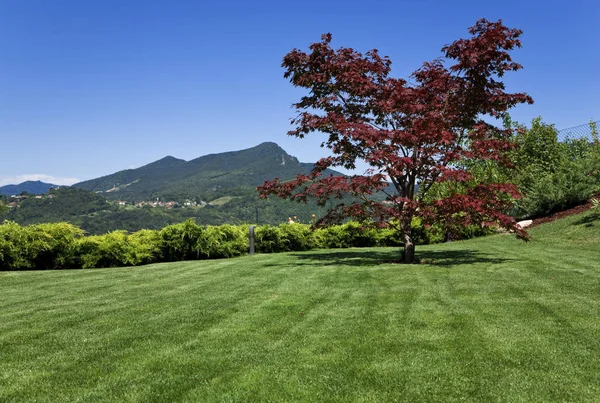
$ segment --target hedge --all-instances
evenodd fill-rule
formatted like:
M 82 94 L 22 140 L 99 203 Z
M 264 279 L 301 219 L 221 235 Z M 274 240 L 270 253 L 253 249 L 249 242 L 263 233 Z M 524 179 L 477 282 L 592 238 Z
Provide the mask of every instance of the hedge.
M 67 223 L 53 223 L 23 226 L 9 220 L 0 225 L 0 270 L 84 269 L 143 265 L 153 263 L 205 259 L 228 258 L 247 254 L 249 249 L 249 225 L 200 226 L 191 219 L 181 223 L 167 226 L 161 230 L 142 230 L 130 234 L 122 230 L 94 236 L 84 236 L 82 229 Z M 255 245 L 258 253 L 271 253 L 308 250 L 318 248 L 340 248 L 402 245 L 402 238 L 395 229 L 366 227 L 354 221 L 344 224 L 313 230 L 306 224 L 282 224 L 278 226 L 263 225 L 255 228 Z M 416 218 L 412 223 L 416 242 L 422 244 L 442 241 L 442 237 L 433 229 L 426 230 Z

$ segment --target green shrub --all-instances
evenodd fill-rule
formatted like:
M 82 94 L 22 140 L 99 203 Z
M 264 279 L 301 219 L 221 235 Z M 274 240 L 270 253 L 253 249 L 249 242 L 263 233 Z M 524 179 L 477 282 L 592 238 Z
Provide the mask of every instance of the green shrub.
M 557 133 L 553 126 L 542 123 L 540 117 L 532 121 L 532 128 L 518 135 L 515 140 L 521 147 L 514 152 L 514 160 L 517 164 L 517 170 L 514 180 L 525 197 L 517 201 L 511 214 L 518 218 L 533 218 L 546 215 L 569 208 L 587 201 L 596 191 L 600 190 L 600 145 L 596 140 L 590 141 L 586 139 L 568 139 L 562 143 L 558 142 Z
M 205 259 L 228 258 L 246 254 L 249 248 L 248 226 L 225 225 L 200 227 L 191 219 L 183 223 L 167 226 L 160 231 L 143 230 L 130 234 L 123 230 L 115 231 L 102 235 L 83 237 L 83 230 L 68 223 L 39 224 L 23 227 L 13 222 L 5 221 L 0 227 L 0 270 L 39 269 L 61 269 L 115 267 L 148 264 L 160 261 L 178 261 L 192 259 Z M 279 226 L 259 226 L 255 232 L 256 250 L 262 253 L 309 250 L 315 248 L 339 248 L 402 245 L 403 240 L 400 233 L 392 228 L 378 229 L 352 222 L 341 225 L 335 225 L 313 231 L 308 224 L 283 224 Z M 416 218 L 413 222 L 414 239 L 418 243 L 428 243 L 441 241 L 441 236 L 435 231 L 426 228 Z M 468 228 L 465 237 L 479 235 L 480 228 Z
M 455 240 L 462 240 L 489 235 L 496 233 L 496 228 L 492 227 L 488 227 L 479 225 L 468 225 L 470 226 L 463 227 L 458 233 Z
M 423 245 L 444 242 L 444 234 L 440 227 L 436 226 L 428 227 L 425 226 L 419 217 L 414 217 L 411 223 L 411 227 L 413 242 L 418 245 Z M 396 224 L 389 227 L 378 229 L 374 234 L 377 246 L 391 246 L 395 247 L 404 245 L 404 237 L 401 231 L 397 228 Z
M 447 237 L 441 225 L 435 224 L 428 226 L 425 225 L 420 217 L 413 217 L 411 225 L 413 240 L 417 245 L 423 245 L 440 243 L 445 241 Z M 455 235 L 455 238 L 462 238 L 461 232 L 465 229 L 460 227 Z
M 325 228 L 321 228 L 315 231 L 314 240 L 314 244 L 321 248 L 341 248 L 358 247 L 381 246 L 387 243 L 382 238 L 380 234 L 381 229 L 377 229 L 355 222 L 349 222 L 341 225 L 333 225 Z M 393 234 L 388 231 L 387 235 Z
M 98 268 L 101 260 L 101 255 L 99 251 L 103 236 L 90 236 L 88 237 L 80 238 L 76 243 L 77 267 L 86 269 L 93 268 Z
M 351 246 L 348 239 L 347 233 L 344 229 L 342 225 L 331 225 L 331 226 L 320 228 L 316 230 L 317 240 L 317 245 L 321 248 L 327 249 L 338 248 L 347 248 Z
M 147 230 L 141 230 L 129 235 L 129 241 L 134 249 L 136 265 L 148 264 L 161 261 L 162 260 L 163 246 L 163 240 L 159 231 L 145 229 Z
M 27 234 L 25 228 L 12 221 L 5 221 L 0 227 L 0 269 L 5 270 L 13 270 L 33 268 L 32 263 L 28 260 L 29 251 L 28 244 L 30 240 Z
M 524 195 L 523 199 L 516 202 L 513 215 L 519 218 L 533 218 L 547 215 L 555 212 L 564 210 L 586 202 L 599 188 L 600 181 L 594 170 L 598 168 L 590 157 L 580 157 L 579 158 L 566 160 L 555 172 L 547 172 L 537 169 L 530 169 L 519 176 L 521 190 Z
M 294 251 L 303 251 L 312 249 L 316 247 L 321 247 L 315 238 L 314 233 L 308 224 L 282 224 L 276 227 L 267 225 L 257 227 L 255 234 L 256 248 L 259 253 L 272 253 Z
M 136 258 L 136 251 L 134 246 L 129 242 L 129 238 L 125 230 L 117 230 L 104 235 L 86 237 L 79 240 L 78 245 L 78 254 L 79 266 L 85 269 L 94 268 L 102 268 L 128 266 L 139 264 L 139 262 Z
M 160 232 L 160 236 L 162 240 L 162 256 L 165 261 L 178 261 L 195 259 L 199 259 L 202 253 L 198 247 L 198 240 L 202 236 L 203 228 L 197 225 L 192 217 L 191 219 L 179 224 L 170 225 L 164 228 Z
M 351 221 L 344 224 L 342 229 L 347 233 L 346 238 L 349 244 L 353 247 L 372 247 L 377 245 L 376 229 L 371 227 L 360 224 L 360 223 Z
M 283 224 L 279 226 L 282 239 L 283 251 L 304 251 L 309 250 L 315 247 L 312 231 L 309 225 L 301 224 Z
M 255 233 L 255 247 L 257 252 L 262 253 L 275 253 L 284 251 L 285 247 L 283 239 L 283 234 L 281 228 L 279 227 L 267 225 L 257 226 Z
M 33 264 L 36 269 L 66 269 L 77 268 L 76 260 L 77 260 L 76 254 L 77 250 L 76 244 L 76 240 L 83 236 L 83 230 L 71 224 L 63 222 L 57 223 L 47 223 L 29 226 L 30 230 L 38 233 L 37 239 L 43 238 L 45 245 L 39 251 L 36 256 L 32 256 Z
M 14 222 L 5 221 L 0 227 L 0 270 L 37 269 L 52 269 L 73 268 L 75 264 L 75 239 L 83 235 L 82 230 L 68 223 L 55 223 L 21 226 Z
M 386 227 L 382 228 L 378 228 L 375 232 L 377 246 L 394 247 L 398 247 L 404 245 L 404 238 L 401 233 L 397 228 L 393 227 Z
M 209 226 L 204 229 L 198 238 L 194 248 L 199 257 L 206 258 L 228 258 L 242 255 L 248 252 L 249 247 L 249 243 L 247 227 L 243 226 L 237 226 L 224 224 L 219 226 Z

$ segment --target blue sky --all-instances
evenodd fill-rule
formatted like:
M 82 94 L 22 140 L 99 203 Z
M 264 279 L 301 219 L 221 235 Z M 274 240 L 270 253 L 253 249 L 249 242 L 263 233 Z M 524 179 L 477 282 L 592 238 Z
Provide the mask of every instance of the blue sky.
M 442 46 L 467 35 L 467 28 L 483 17 L 493 20 L 503 19 L 507 26 L 523 29 L 523 47 L 512 55 L 525 69 L 505 76 L 509 92 L 529 92 L 536 104 L 520 106 L 512 111 L 513 118 L 526 124 L 539 115 L 560 129 L 600 120 L 600 3 L 596 0 L 546 1 L 382 1 L 289 1 L 79 0 L 0 0 L 0 186 L 33 178 L 65 185 L 143 165 L 169 155 L 188 160 L 207 154 L 243 149 L 273 140 L 302 161 L 311 162 L 327 154 L 318 135 L 299 140 L 286 135 L 293 112 L 290 106 L 304 93 L 284 80 L 280 59 L 294 47 L 303 49 L 319 40 L 321 33 L 332 32 L 334 47 L 346 46 L 362 51 L 375 48 L 392 59 L 394 76 L 406 78 L 424 62 L 439 57 Z

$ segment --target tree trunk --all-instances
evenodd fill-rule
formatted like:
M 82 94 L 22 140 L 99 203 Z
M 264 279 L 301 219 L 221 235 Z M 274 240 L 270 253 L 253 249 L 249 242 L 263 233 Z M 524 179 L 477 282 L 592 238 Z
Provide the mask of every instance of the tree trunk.
M 410 233 L 405 233 L 404 238 L 405 238 L 403 256 L 403 262 L 407 264 L 411 264 L 414 263 L 415 249 L 415 245 L 413 241 Z

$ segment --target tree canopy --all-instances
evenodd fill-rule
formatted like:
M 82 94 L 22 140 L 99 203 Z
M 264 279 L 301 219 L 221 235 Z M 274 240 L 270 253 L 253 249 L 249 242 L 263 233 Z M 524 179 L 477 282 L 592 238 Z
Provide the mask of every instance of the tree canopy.
M 323 225 L 350 217 L 383 225 L 398 225 L 405 235 L 404 262 L 414 261 L 414 245 L 411 234 L 411 220 L 417 215 L 427 222 L 439 222 L 449 231 L 458 226 L 473 224 L 496 225 L 513 231 L 525 240 L 528 236 L 505 211 L 512 201 L 520 196 L 516 186 L 506 183 L 491 183 L 478 180 L 465 167 L 465 161 L 494 161 L 499 164 L 510 164 L 506 153 L 516 145 L 511 141 L 513 129 L 498 127 L 492 122 L 506 116 L 509 109 L 520 103 L 533 103 L 532 98 L 524 93 L 507 93 L 501 79 L 507 71 L 518 71 L 522 66 L 512 60 L 509 52 L 520 45 L 521 30 L 507 28 L 501 21 L 493 22 L 482 19 L 469 29 L 470 38 L 457 40 L 442 48 L 443 58 L 425 63 L 407 79 L 390 77 L 391 61 L 374 49 L 363 54 L 351 48 L 342 47 L 336 50 L 331 47 L 332 34 L 324 34 L 320 42 L 311 45 L 309 54 L 296 48 L 283 58 L 284 75 L 294 86 L 307 89 L 308 93 L 293 105 L 297 112 L 291 123 L 296 127 L 287 134 L 301 138 L 313 132 L 325 134 L 327 138 L 321 145 L 331 150 L 331 156 L 320 160 L 309 174 L 298 174 L 294 180 L 283 182 L 276 178 L 258 187 L 261 197 L 272 195 L 303 202 L 313 197 L 323 206 L 331 197 L 341 199 L 317 225 Z M 327 168 L 338 167 L 355 170 L 358 159 L 370 165 L 366 174 L 341 177 L 322 174 Z M 451 190 L 441 199 L 426 198 L 427 194 L 435 184 L 444 184 Z M 378 192 L 386 192 L 386 200 L 378 201 L 368 196 Z M 361 199 L 351 203 L 341 200 L 348 192 Z

